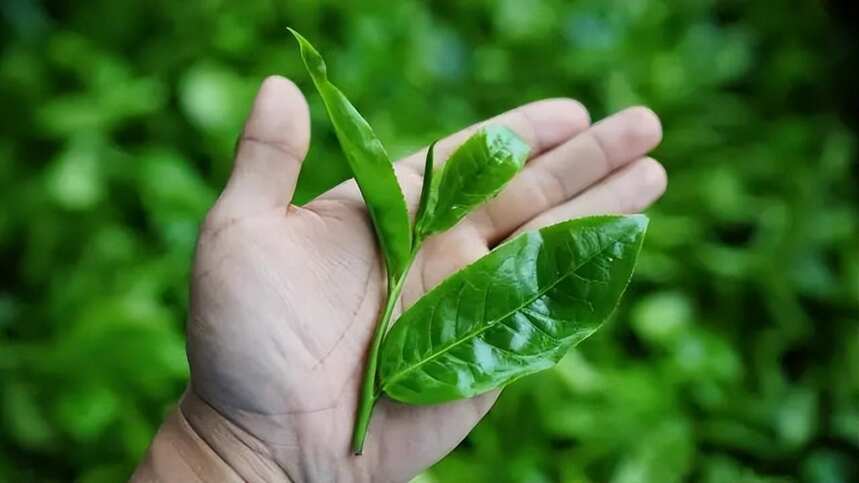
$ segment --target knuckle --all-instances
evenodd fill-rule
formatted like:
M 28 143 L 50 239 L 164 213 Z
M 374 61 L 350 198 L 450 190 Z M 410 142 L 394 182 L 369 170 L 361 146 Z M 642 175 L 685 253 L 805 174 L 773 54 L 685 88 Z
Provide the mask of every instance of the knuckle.
M 551 169 L 542 170 L 542 175 L 536 177 L 536 184 L 539 192 L 543 198 L 543 202 L 540 207 L 543 209 L 548 208 L 567 199 L 571 195 L 570 190 L 565 182 L 563 175 Z
M 617 168 L 620 163 L 613 151 L 610 141 L 603 139 L 602 135 L 597 129 L 592 129 L 585 133 L 586 138 L 590 143 L 593 155 L 594 162 L 598 163 L 601 169 L 603 175 L 607 174 Z
M 303 159 L 306 153 L 302 146 L 285 138 L 283 139 L 275 139 L 261 138 L 244 132 L 241 136 L 239 143 L 239 153 L 241 153 L 243 148 L 250 146 L 259 146 L 276 152 L 291 160 L 299 161 Z
M 531 154 L 541 151 L 543 147 L 539 145 L 540 141 L 539 133 L 532 118 L 528 114 L 526 109 L 520 108 L 513 111 L 515 118 L 508 127 L 512 129 L 530 146 L 532 150 Z

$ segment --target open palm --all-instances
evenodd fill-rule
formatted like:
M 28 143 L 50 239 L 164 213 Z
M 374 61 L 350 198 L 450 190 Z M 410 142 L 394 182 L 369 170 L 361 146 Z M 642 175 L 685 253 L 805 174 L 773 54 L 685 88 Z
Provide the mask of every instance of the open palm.
M 382 399 L 376 409 L 363 456 L 352 456 L 349 448 L 363 366 L 373 329 L 385 297 L 385 274 L 368 215 L 354 181 L 345 182 L 302 208 L 290 204 L 300 167 L 310 142 L 308 107 L 299 90 L 285 78 L 271 77 L 263 84 L 240 142 L 232 178 L 202 227 L 194 268 L 188 342 L 192 374 L 191 389 L 183 402 L 183 412 L 198 434 L 230 463 L 230 448 L 220 447 L 224 438 L 213 432 L 227 429 L 265 468 L 242 476 L 246 480 L 262 480 L 271 474 L 297 481 L 405 481 L 438 460 L 458 444 L 496 400 L 497 391 L 469 400 L 434 406 L 406 406 Z M 666 177 L 660 164 L 644 155 L 661 140 L 659 120 L 646 108 L 629 108 L 589 128 L 588 114 L 579 103 L 568 99 L 551 99 L 525 105 L 490 120 L 515 130 L 533 148 L 530 162 L 500 195 L 446 233 L 427 240 L 405 284 L 402 304 L 406 307 L 446 277 L 517 232 L 588 214 L 640 211 L 664 192 Z M 395 168 L 412 213 L 419 197 L 424 151 L 402 160 Z M 436 148 L 437 165 L 475 130 L 474 126 L 443 140 Z M 202 422 L 203 411 L 224 419 L 222 426 Z

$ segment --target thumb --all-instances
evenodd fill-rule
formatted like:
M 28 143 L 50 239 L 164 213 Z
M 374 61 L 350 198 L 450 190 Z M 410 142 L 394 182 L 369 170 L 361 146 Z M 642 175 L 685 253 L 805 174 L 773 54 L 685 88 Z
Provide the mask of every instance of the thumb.
M 270 76 L 264 80 L 259 90 L 237 146 L 235 163 L 230 178 L 218 204 L 222 214 L 232 218 L 250 215 L 270 209 L 287 206 L 292 199 L 302 162 L 309 148 L 310 133 L 309 110 L 306 100 L 296 85 L 284 77 Z

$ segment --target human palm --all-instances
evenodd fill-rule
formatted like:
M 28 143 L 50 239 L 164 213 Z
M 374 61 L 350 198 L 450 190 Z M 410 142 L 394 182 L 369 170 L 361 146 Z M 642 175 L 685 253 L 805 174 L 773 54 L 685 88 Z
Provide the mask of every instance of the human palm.
M 353 456 L 349 449 L 363 368 L 372 333 L 385 297 L 385 273 L 371 223 L 354 181 L 344 183 L 301 208 L 290 204 L 301 161 L 309 147 L 309 122 L 306 102 L 294 84 L 275 76 L 263 84 L 237 150 L 236 164 L 231 179 L 201 230 L 194 267 L 188 341 L 192 374 L 187 413 L 204 404 L 252 439 L 253 447 L 288 479 L 307 481 L 405 481 L 445 455 L 460 442 L 494 402 L 497 392 L 462 401 L 432 406 L 406 406 L 382 398 L 375 410 L 363 456 Z M 429 239 L 416 260 L 403 289 L 402 307 L 407 307 L 441 280 L 515 233 L 574 217 L 603 212 L 634 212 L 644 208 L 663 193 L 666 177 L 661 165 L 644 155 L 660 141 L 658 118 L 644 108 L 631 108 L 590 127 L 587 112 L 575 100 L 553 99 L 525 105 L 491 120 L 517 131 L 532 147 L 531 161 L 500 195 L 448 232 Z M 412 213 L 419 198 L 424 151 L 396 163 L 397 175 Z M 442 160 L 474 130 L 470 128 L 438 143 L 435 159 Z M 206 426 L 194 428 L 206 440 Z

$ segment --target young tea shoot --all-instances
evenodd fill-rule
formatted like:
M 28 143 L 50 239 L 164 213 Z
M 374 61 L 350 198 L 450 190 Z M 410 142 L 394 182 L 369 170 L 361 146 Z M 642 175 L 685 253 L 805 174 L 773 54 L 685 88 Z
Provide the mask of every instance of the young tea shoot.
M 290 28 L 300 47 L 301 57 L 323 101 L 348 164 L 370 214 L 387 272 L 387 294 L 368 352 L 352 439 L 352 451 L 361 455 L 374 406 L 382 395 L 406 404 L 432 404 L 472 397 L 504 386 L 524 376 L 552 367 L 569 349 L 596 331 L 614 310 L 630 281 L 649 221 L 644 215 L 604 215 L 571 220 L 518 235 L 454 274 L 424 295 L 400 316 L 389 332 L 388 327 L 413 260 L 428 237 L 448 231 L 469 213 L 498 194 L 524 166 L 531 149 L 516 133 L 501 125 L 485 125 L 458 147 L 439 169 L 434 167 L 435 143 L 428 149 L 419 204 L 414 223 L 410 224 L 404 196 L 397 181 L 392 162 L 371 127 L 341 91 L 328 80 L 326 64 L 317 50 L 302 36 Z

